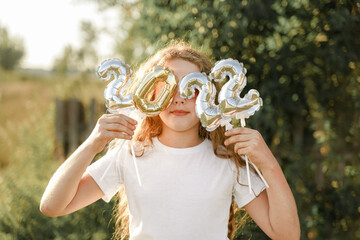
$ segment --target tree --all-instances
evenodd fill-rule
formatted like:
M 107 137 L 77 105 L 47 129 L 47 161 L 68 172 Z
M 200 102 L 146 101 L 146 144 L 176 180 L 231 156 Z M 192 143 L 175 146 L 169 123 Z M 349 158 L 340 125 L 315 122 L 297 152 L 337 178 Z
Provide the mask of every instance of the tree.
M 53 67 L 53 71 L 62 76 L 63 76 L 68 72 L 72 70 L 75 70 L 75 66 L 76 62 L 74 55 L 74 51 L 71 45 L 67 45 L 64 49 L 62 54 L 59 58 L 55 59 Z
M 355 239 L 360 237 L 360 224 L 358 199 L 360 194 L 360 145 L 360 1 L 348 1 L 270 0 L 266 1 L 254 0 L 204 0 L 200 1 L 190 0 L 117 1 L 108 0 L 98 4 L 102 7 L 122 7 L 123 18 L 130 27 L 128 33 L 120 42 L 127 43 L 121 46 L 119 54 L 127 57 L 128 63 L 137 64 L 172 39 L 181 38 L 204 50 L 215 60 L 225 59 L 231 57 L 243 61 L 248 71 L 248 86 L 259 90 L 264 101 L 264 109 L 249 120 L 249 125 L 260 130 L 277 157 L 293 190 L 298 205 L 302 226 L 303 238 L 314 239 Z
M 96 49 L 95 45 L 98 38 L 96 29 L 91 22 L 82 22 L 81 25 L 82 41 L 81 46 L 77 49 L 71 46 L 72 45 L 67 45 L 64 49 L 62 55 L 55 59 L 53 66 L 53 70 L 58 73 L 62 75 L 66 74 L 67 72 L 72 71 L 79 70 L 83 72 L 86 72 L 93 69 L 98 63 L 98 58 Z
M 98 64 L 98 60 L 97 53 L 95 45 L 98 39 L 98 34 L 97 30 L 93 25 L 91 22 L 81 22 L 82 43 L 81 46 L 76 52 L 77 57 L 78 61 L 78 68 L 79 68 L 84 71 L 88 71 Z
M 0 24 L 0 67 L 6 70 L 11 70 L 15 68 L 20 61 L 24 54 L 24 48 L 22 40 L 18 38 L 10 36 L 7 29 L 4 26 L 3 28 Z

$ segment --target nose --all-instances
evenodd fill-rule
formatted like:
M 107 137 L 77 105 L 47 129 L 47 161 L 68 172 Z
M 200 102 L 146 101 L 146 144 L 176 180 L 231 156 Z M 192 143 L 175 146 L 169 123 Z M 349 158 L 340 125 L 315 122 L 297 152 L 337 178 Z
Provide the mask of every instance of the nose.
M 173 99 L 173 104 L 184 104 L 186 103 L 186 99 L 181 97 L 179 92 L 177 87 L 175 95 Z

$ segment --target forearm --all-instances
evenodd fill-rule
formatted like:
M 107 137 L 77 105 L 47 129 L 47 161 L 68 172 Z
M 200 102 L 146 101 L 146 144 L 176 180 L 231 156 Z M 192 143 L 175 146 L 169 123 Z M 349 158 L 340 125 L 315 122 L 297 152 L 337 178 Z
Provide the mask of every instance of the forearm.
M 61 213 L 71 201 L 74 197 L 76 193 L 82 176 L 86 169 L 93 159 L 96 153 L 90 145 L 85 142 L 60 166 L 52 177 L 43 195 L 41 202 L 40 208 L 42 212 L 48 215 L 57 215 Z
M 264 177 L 269 184 L 269 188 L 261 194 L 259 198 L 248 204 L 245 208 L 261 228 L 273 239 L 285 239 L 287 240 L 300 238 L 300 228 L 296 205 L 294 198 L 283 173 L 276 159 L 267 145 L 259 132 L 255 130 L 246 128 L 235 128 L 226 132 L 225 135 L 229 137 L 224 143 L 227 145 L 234 144 L 234 150 L 239 156 L 246 155 L 262 172 Z M 264 208 L 264 210 L 260 210 L 260 208 Z
M 270 187 L 266 190 L 267 192 L 269 207 L 269 219 L 273 232 L 277 237 L 273 239 L 299 239 L 300 233 L 300 227 L 296 204 L 293 195 L 284 175 L 278 163 L 273 162 L 275 163 L 270 166 L 261 170 Z
M 90 135 L 84 143 L 60 166 L 51 179 L 45 191 L 41 201 L 40 211 L 49 216 L 56 216 L 66 214 L 81 208 L 100 198 L 103 193 L 91 176 L 83 174 L 97 153 L 103 150 L 107 143 L 116 138 L 130 140 L 134 132 L 136 121 L 122 114 L 104 114 L 99 119 L 95 127 Z

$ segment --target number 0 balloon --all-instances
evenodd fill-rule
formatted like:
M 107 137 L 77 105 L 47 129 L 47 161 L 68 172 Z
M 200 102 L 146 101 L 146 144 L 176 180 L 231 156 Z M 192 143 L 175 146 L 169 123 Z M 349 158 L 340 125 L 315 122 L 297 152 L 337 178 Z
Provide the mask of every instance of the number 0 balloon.
M 156 116 L 171 103 L 175 89 L 176 89 L 177 83 L 175 76 L 171 70 L 167 67 L 155 66 L 152 71 L 146 74 L 140 83 L 134 95 L 134 102 L 135 106 L 148 116 Z M 155 91 L 159 91 L 154 100 L 151 100 L 148 94 Z M 163 83 L 161 90 L 156 89 L 157 83 Z

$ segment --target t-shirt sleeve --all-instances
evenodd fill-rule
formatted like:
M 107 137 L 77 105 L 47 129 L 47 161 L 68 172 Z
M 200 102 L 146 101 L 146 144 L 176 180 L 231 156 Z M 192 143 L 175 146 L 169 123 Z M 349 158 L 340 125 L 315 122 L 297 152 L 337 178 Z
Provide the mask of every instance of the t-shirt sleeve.
M 240 167 L 239 172 L 239 181 L 237 181 L 237 170 L 235 173 L 233 189 L 233 193 L 234 199 L 239 208 L 240 208 L 246 205 L 258 196 L 266 187 L 265 185 L 259 176 L 250 169 L 250 175 L 251 187 L 252 193 L 249 192 L 248 178 L 247 175 L 246 167 Z
M 103 198 L 102 198 L 105 202 L 109 202 L 113 196 L 117 193 L 122 186 L 123 182 L 122 166 L 120 157 L 121 155 L 121 148 L 116 147 L 110 150 L 101 158 L 93 163 L 87 168 L 86 172 L 90 174 L 90 175 L 95 181 L 103 192 L 104 194 Z

